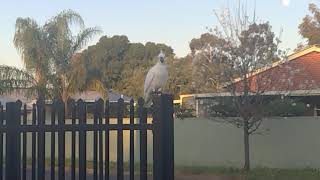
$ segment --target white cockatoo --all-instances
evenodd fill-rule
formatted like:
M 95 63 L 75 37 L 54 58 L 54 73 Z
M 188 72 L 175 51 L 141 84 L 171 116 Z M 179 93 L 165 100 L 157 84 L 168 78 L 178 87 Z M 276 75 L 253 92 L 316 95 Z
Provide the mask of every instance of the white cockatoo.
M 159 55 L 158 56 L 159 60 L 158 61 L 148 72 L 145 80 L 144 89 L 145 107 L 150 107 L 152 103 L 151 95 L 155 92 L 161 92 L 162 90 L 165 86 L 168 79 L 168 73 L 167 66 L 165 62 L 165 54 L 161 51 Z

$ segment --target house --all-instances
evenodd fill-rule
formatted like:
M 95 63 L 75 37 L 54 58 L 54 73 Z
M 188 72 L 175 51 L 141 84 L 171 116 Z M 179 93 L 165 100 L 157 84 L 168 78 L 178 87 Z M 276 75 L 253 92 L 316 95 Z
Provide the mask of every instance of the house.
M 259 69 L 253 72 L 248 75 L 249 86 L 250 92 L 263 92 L 267 94 L 288 94 L 288 93 L 296 95 L 311 95 L 314 93 L 318 94 L 320 86 L 320 45 L 313 45 L 301 51 L 292 54 L 285 60 L 278 61 L 269 66 Z M 241 84 L 242 79 L 238 78 L 233 83 L 240 92 L 241 90 Z
M 71 96 L 71 98 L 76 100 L 81 99 L 85 101 L 85 102 L 92 103 L 96 100 L 100 98 L 104 98 L 106 95 L 99 93 L 101 92 L 96 91 L 88 90 L 90 91 L 79 92 Z M 106 93 L 107 95 L 107 99 L 108 99 L 110 103 L 117 103 L 120 98 L 124 99 L 125 104 L 126 103 L 130 103 L 130 102 L 132 98 L 119 93 L 115 92 L 111 90 L 110 90 Z
M 256 70 L 248 75 L 249 86 L 250 92 L 261 92 L 265 96 L 287 96 L 293 98 L 299 98 L 312 110 L 308 115 L 317 115 L 320 107 L 320 45 L 312 45 L 298 52 L 291 54 L 287 59 L 276 62 L 267 67 Z M 194 105 L 197 115 L 206 115 L 208 105 L 214 102 L 214 98 L 221 97 L 234 96 L 228 91 L 223 91 L 216 93 L 194 94 Z M 235 92 L 241 94 L 242 79 L 235 79 L 232 85 L 235 87 Z M 228 89 L 228 85 L 224 87 Z
M 28 91 L 28 89 L 17 89 L 15 90 L 9 94 L 4 94 L 0 95 L 0 102 L 4 107 L 5 108 L 6 103 L 9 102 L 17 102 L 15 101 L 19 100 L 26 104 L 28 109 L 31 109 L 33 104 L 36 103 L 36 99 L 35 96 L 32 95 L 31 92 Z
M 89 113 L 94 112 L 94 102 L 100 98 L 107 99 L 109 102 L 110 114 L 111 112 L 110 117 L 115 117 L 117 116 L 116 111 L 117 113 L 117 103 L 120 98 L 121 98 L 125 101 L 123 102 L 128 105 L 130 102 L 132 98 L 119 93 L 115 92 L 111 90 L 107 90 L 109 91 L 104 95 L 97 91 L 86 91 L 77 93 L 71 96 L 71 98 L 76 100 L 81 99 L 85 101 L 87 105 L 87 110 Z M 128 113 L 128 109 L 126 107 L 125 109 L 125 115 L 129 114 Z M 107 96 L 107 98 L 103 98 L 106 96 Z

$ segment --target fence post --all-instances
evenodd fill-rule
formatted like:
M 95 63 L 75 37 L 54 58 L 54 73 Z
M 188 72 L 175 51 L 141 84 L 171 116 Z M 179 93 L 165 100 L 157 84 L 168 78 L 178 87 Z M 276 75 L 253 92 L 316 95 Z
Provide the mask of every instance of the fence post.
M 101 130 L 99 130 L 99 137 L 98 146 L 99 158 L 98 162 L 99 161 L 98 165 L 99 169 L 99 180 L 103 180 L 104 175 L 103 168 L 103 131 Z M 102 119 L 104 112 L 104 103 L 103 99 L 100 98 L 97 102 L 98 118 L 98 124 L 101 125 L 103 124 L 103 120 Z
M 147 108 L 144 107 L 144 100 L 141 98 L 139 98 L 138 102 L 139 108 L 138 106 L 140 126 L 141 127 L 140 132 L 140 180 L 147 180 L 147 170 L 148 172 L 147 165 Z
M 153 98 L 153 109 L 152 113 L 153 117 L 153 123 L 152 121 L 153 127 L 153 179 L 156 180 L 162 180 L 162 167 L 163 167 L 161 159 L 161 148 L 160 150 L 161 144 L 160 145 L 161 139 L 160 140 L 161 135 L 160 132 L 161 108 L 161 100 L 160 96 L 156 95 L 154 95 Z
M 20 114 L 18 114 L 19 110 L 19 104 L 14 102 L 8 102 L 10 103 L 6 103 L 6 123 L 8 130 L 6 137 L 6 179 L 9 180 L 16 180 L 20 179 L 20 151 L 19 147 L 20 141 L 20 134 L 18 130 L 19 128 L 19 118 Z
M 105 180 L 109 180 L 110 171 L 109 166 L 110 166 L 109 159 L 110 161 L 109 155 L 110 145 L 109 147 L 110 142 L 109 144 L 110 131 L 109 128 L 106 128 L 105 131 Z M 109 104 L 109 100 L 106 100 L 105 105 L 105 124 L 109 127 L 110 120 L 110 115 L 109 108 L 110 110 Z
M 65 124 L 65 106 L 64 102 L 60 99 L 56 102 L 56 108 L 58 115 L 58 179 L 60 180 L 64 180 L 65 178 L 65 131 L 63 128 Z
M 87 122 L 87 118 L 86 115 L 87 111 L 86 110 L 86 106 L 85 102 L 81 99 L 80 98 L 77 102 L 78 108 L 78 114 L 80 130 L 79 131 L 79 180 L 86 180 L 86 176 L 87 174 L 86 172 L 87 168 L 86 163 L 87 159 L 86 140 L 87 139 L 86 132 L 85 128 L 84 128 Z
M 123 131 L 122 127 L 123 123 L 124 103 L 124 101 L 121 97 L 118 101 L 117 119 L 118 121 L 119 128 L 117 132 L 117 180 L 123 180 L 124 178 L 123 160 Z
M 130 132 L 130 147 L 129 164 L 130 162 L 129 166 L 130 170 L 128 171 L 130 172 L 129 177 L 130 175 L 129 179 L 131 180 L 134 180 L 134 163 L 135 165 L 134 158 L 134 146 L 135 148 L 134 141 L 134 129 L 131 129 Z M 134 121 L 134 101 L 132 98 L 130 101 L 130 112 L 129 110 L 130 116 L 129 115 L 130 120 L 130 126 L 134 126 L 135 122 Z
M 3 147 L 3 132 L 0 132 L 0 180 L 3 180 L 3 150 L 4 152 Z M 2 105 L 0 101 L 0 126 L 3 127 L 4 115 L 3 105 Z
M 45 122 L 45 102 L 43 99 L 39 99 L 37 102 L 37 108 L 38 126 L 38 147 L 37 151 L 38 157 L 38 179 L 45 179 L 45 132 L 44 128 Z
M 154 103 L 153 109 L 154 139 L 154 180 L 162 180 L 164 179 L 169 180 L 174 180 L 174 127 L 173 110 L 174 112 L 173 105 L 173 96 L 166 94 L 155 94 L 153 97 L 153 105 Z
M 75 180 L 76 178 L 76 131 L 73 130 L 71 133 L 71 180 Z M 75 100 L 72 99 L 68 102 L 70 102 L 71 115 L 72 125 L 75 125 L 76 123 L 76 112 L 77 108 Z M 54 180 L 53 178 L 52 180 Z
M 164 156 L 164 176 L 165 174 L 164 179 L 170 180 L 174 180 L 174 120 L 173 115 L 174 111 L 173 102 L 173 95 L 164 94 L 160 97 L 162 97 L 163 104 L 162 102 L 162 107 L 164 118 L 161 120 L 163 124 L 162 125 L 162 130 L 161 128 L 162 133 L 162 137 L 161 142 L 163 146 Z

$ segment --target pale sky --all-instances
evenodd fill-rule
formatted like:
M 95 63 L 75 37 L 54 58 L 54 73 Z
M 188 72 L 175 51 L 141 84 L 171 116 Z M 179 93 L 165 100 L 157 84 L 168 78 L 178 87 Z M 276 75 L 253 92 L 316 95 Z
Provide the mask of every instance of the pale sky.
M 140 42 L 144 43 L 148 41 L 163 43 L 169 45 L 174 49 L 177 56 L 186 56 L 189 52 L 189 43 L 192 38 L 198 37 L 203 33 L 207 32 L 206 27 L 212 27 L 218 24 L 213 13 L 213 9 L 222 9 L 228 2 L 232 7 L 238 0 L 141 0 L 56 0 L 3 0 L 0 7 L 0 64 L 12 65 L 18 67 L 23 67 L 20 57 L 13 45 L 14 28 L 16 17 L 30 17 L 34 19 L 41 25 L 49 18 L 66 9 L 71 9 L 76 11 L 81 14 L 87 26 L 99 26 L 104 32 L 89 44 L 95 44 L 101 35 L 126 35 L 131 42 Z M 302 39 L 298 33 L 298 26 L 301 22 L 303 17 L 308 13 L 308 4 L 317 1 L 313 0 L 256 0 L 257 15 L 260 20 L 269 21 L 272 26 L 275 33 L 279 34 L 281 27 L 284 29 L 281 39 L 283 42 L 281 45 L 282 49 L 294 49 Z M 253 6 L 255 0 L 246 0 L 249 6 Z

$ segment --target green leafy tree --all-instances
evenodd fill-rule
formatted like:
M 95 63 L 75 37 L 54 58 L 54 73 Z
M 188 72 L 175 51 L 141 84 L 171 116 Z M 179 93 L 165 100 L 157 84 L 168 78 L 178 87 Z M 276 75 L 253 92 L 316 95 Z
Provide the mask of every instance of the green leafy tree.
M 148 42 L 144 47 L 144 54 L 142 54 L 142 48 L 141 44 L 135 44 L 137 43 L 130 44 L 130 47 L 126 53 L 125 59 L 124 59 L 126 63 L 124 64 L 121 76 L 122 82 L 121 80 L 114 89 L 118 91 L 122 91 L 128 95 L 134 97 L 141 97 L 143 92 L 143 87 L 145 78 L 149 68 L 153 66 L 157 61 L 157 57 L 160 51 L 163 50 L 167 57 L 167 63 L 170 63 L 174 56 L 172 48 L 163 44 L 159 44 Z
M 126 36 L 112 36 L 114 37 L 102 36 L 97 44 L 89 47 L 81 53 L 80 62 L 86 66 L 88 71 L 92 72 L 96 72 L 95 74 L 100 77 L 99 81 L 103 82 L 104 87 L 120 92 L 129 96 L 136 97 L 142 96 L 144 79 L 149 68 L 156 62 L 155 58 L 162 49 L 171 60 L 174 56 L 172 48 L 166 45 L 147 42 L 145 45 L 140 43 L 131 43 Z
M 318 44 L 320 43 L 320 10 L 317 6 L 316 4 L 311 3 L 309 6 L 310 15 L 306 15 L 303 19 L 302 23 L 299 26 L 299 33 L 300 33 L 302 37 L 307 39 L 309 45 Z
M 194 66 L 192 56 L 188 56 L 181 58 L 174 58 L 168 61 L 168 67 L 169 77 L 167 85 L 167 88 L 169 92 L 175 95 L 175 98 L 179 99 L 178 95 L 183 94 L 187 94 L 197 92 L 198 86 L 195 85 L 193 79 L 193 74 L 192 74 Z
M 123 66 L 125 63 L 123 60 L 125 53 L 128 48 L 129 44 L 129 39 L 125 36 L 116 36 L 110 37 L 104 36 L 100 38 L 97 44 L 89 47 L 80 54 L 80 64 L 84 64 L 87 68 L 87 70 L 91 72 L 95 72 L 101 77 L 101 81 L 104 87 L 111 88 L 115 86 L 117 82 L 121 80 L 121 74 Z
M 226 65 L 224 61 L 212 61 L 213 56 L 212 51 L 214 48 L 221 47 L 227 44 L 225 40 L 217 35 L 210 33 L 202 34 L 200 38 L 196 38 L 192 39 L 191 43 L 189 44 L 193 61 L 192 77 L 194 86 L 198 87 L 196 91 L 197 93 L 201 93 L 216 92 L 223 82 L 227 81 L 222 74 L 223 69 Z

